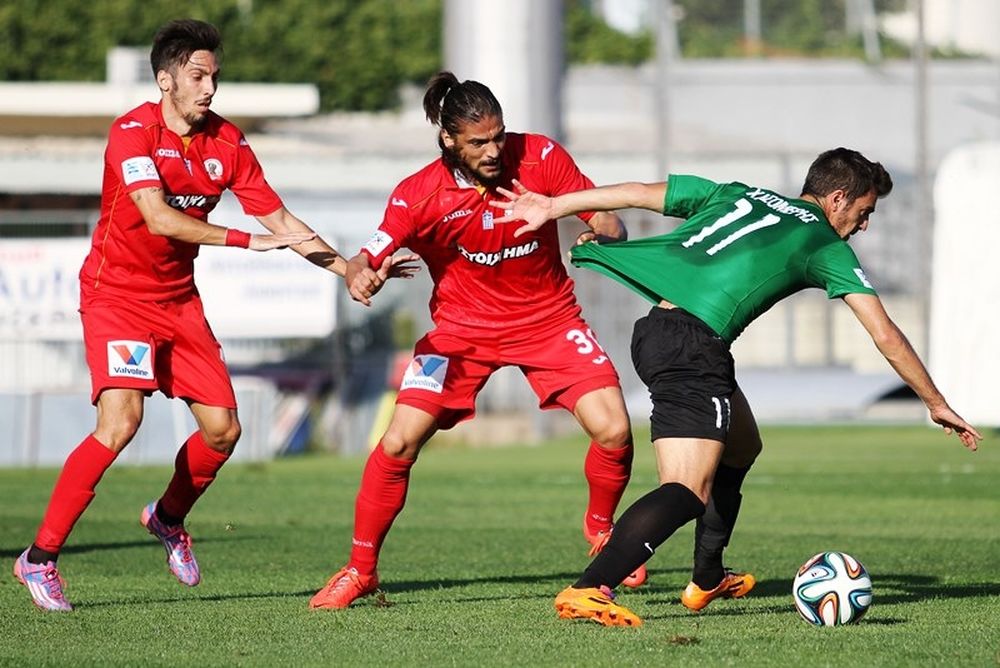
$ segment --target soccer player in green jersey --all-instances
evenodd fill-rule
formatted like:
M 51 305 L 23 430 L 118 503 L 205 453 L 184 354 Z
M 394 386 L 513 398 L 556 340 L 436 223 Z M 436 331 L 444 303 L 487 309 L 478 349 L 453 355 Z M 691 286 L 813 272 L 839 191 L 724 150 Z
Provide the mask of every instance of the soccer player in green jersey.
M 504 191 L 508 201 L 495 203 L 508 212 L 495 222 L 525 221 L 518 233 L 536 229 L 548 221 L 579 212 L 642 208 L 686 219 L 680 227 L 665 235 L 624 242 L 577 245 L 571 252 L 572 263 L 599 271 L 634 289 L 656 305 L 635 324 L 631 352 L 638 375 L 649 388 L 653 405 L 651 427 L 661 486 L 636 501 L 619 519 L 608 543 L 576 582 L 558 595 L 555 604 L 561 618 L 591 618 L 607 626 L 637 626 L 642 619 L 613 601 L 612 590 L 686 522 L 697 519 L 694 576 L 680 599 L 686 607 L 698 611 L 716 597 L 742 597 L 754 586 L 753 576 L 723 569 L 722 556 L 738 514 L 742 481 L 761 448 L 759 433 L 746 400 L 737 387 L 730 345 L 748 324 L 784 297 L 809 287 L 824 288 L 830 298 L 843 298 L 895 371 L 925 403 L 933 421 L 958 437 L 966 448 L 975 450 L 981 434 L 952 410 L 904 335 L 888 315 L 846 240 L 867 228 L 877 200 L 891 192 L 892 181 L 883 166 L 850 149 L 839 148 L 823 152 L 811 165 L 799 198 L 788 198 L 768 190 L 737 183 L 719 184 L 696 176 L 670 175 L 665 183 L 626 183 L 547 197 L 528 191 L 515 182 L 518 192 Z

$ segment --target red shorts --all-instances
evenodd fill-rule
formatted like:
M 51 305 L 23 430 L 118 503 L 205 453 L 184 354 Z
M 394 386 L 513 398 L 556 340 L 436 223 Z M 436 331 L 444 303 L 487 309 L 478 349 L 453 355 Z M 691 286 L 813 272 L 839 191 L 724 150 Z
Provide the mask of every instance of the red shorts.
M 196 296 L 177 302 L 146 302 L 103 295 L 84 299 L 80 310 L 83 327 L 86 356 L 92 379 L 92 402 L 96 403 L 101 392 L 106 389 L 139 389 L 148 395 L 158 389 L 169 397 L 179 397 L 210 406 L 236 408 L 235 396 L 220 346 L 205 319 L 201 299 Z
M 619 376 L 583 318 L 575 317 L 552 326 L 501 330 L 494 335 L 451 325 L 441 326 L 431 331 L 415 344 L 414 357 L 407 368 L 396 402 L 418 408 L 436 417 L 439 429 L 447 429 L 474 416 L 476 397 L 492 373 L 504 366 L 519 366 L 538 397 L 541 409 L 562 407 L 572 412 L 581 395 L 605 387 L 620 387 Z

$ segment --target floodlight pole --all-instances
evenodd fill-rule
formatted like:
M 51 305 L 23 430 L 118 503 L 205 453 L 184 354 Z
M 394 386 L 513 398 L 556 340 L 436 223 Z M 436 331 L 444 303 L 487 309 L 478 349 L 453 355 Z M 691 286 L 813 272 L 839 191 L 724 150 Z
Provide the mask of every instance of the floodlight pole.
M 563 3 L 528 0 L 445 0 L 443 4 L 444 66 L 462 80 L 471 79 L 483 82 L 490 88 L 502 105 L 506 126 L 512 130 L 531 130 L 563 141 L 562 108 L 562 89 L 565 57 L 563 46 Z M 489 26 L 487 39 L 480 28 Z
M 674 8 L 672 0 L 653 0 L 655 28 L 655 62 L 653 99 L 655 111 L 656 134 L 655 163 L 656 174 L 651 179 L 657 181 L 665 180 L 670 168 L 669 154 L 671 145 L 670 99 L 673 64 L 679 52 L 679 48 L 675 20 Z M 652 230 L 643 229 L 647 223 L 642 222 L 637 225 L 638 236 L 652 234 Z
M 654 4 L 655 9 L 656 41 L 656 67 L 655 76 L 656 88 L 654 97 L 657 111 L 657 169 L 656 180 L 663 180 L 669 171 L 670 123 L 670 111 L 669 96 L 671 85 L 671 69 L 679 51 L 673 4 L 672 0 L 657 0 Z
M 924 317 L 925 346 L 928 341 L 929 329 L 929 297 L 931 285 L 930 270 L 931 266 L 933 217 L 931 211 L 930 180 L 928 150 L 929 139 L 928 114 L 928 56 L 925 29 L 924 0 L 911 0 L 916 17 L 917 30 L 913 50 L 915 85 L 915 173 L 917 190 L 915 202 L 916 209 L 915 216 L 919 232 L 919 247 L 922 266 L 919 294 Z
M 846 30 L 849 35 L 861 34 L 864 48 L 866 61 L 870 63 L 881 62 L 882 56 L 877 27 L 877 19 L 873 0 L 849 0 L 845 4 L 845 22 Z
M 744 0 L 744 53 L 748 56 L 757 57 L 761 56 L 762 36 L 761 13 L 761 4 L 760 0 Z
M 881 62 L 882 58 L 882 53 L 878 33 L 876 15 L 873 0 L 858 0 L 861 12 L 861 25 L 864 48 L 867 61 L 871 63 Z

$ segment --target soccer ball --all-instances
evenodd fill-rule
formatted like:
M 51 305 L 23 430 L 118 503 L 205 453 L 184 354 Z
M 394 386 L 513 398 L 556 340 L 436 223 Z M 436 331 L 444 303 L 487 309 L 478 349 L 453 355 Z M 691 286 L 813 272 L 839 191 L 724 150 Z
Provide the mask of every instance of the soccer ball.
M 807 622 L 819 626 L 836 626 L 856 622 L 865 614 L 872 602 L 872 589 L 871 580 L 864 566 L 855 558 L 842 552 L 830 551 L 815 555 L 803 564 L 799 569 L 793 583 L 793 597 L 797 611 Z

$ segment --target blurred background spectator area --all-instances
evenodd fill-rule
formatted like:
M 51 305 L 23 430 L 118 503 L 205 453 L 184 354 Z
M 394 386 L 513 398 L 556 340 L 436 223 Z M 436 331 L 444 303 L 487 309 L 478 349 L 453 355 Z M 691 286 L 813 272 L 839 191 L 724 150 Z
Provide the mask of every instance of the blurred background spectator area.
M 114 117 L 157 93 L 148 64 L 148 46 L 158 25 L 183 15 L 214 22 L 223 32 L 222 84 L 212 108 L 244 127 L 269 179 L 293 211 L 347 254 L 354 254 L 379 223 L 391 187 L 437 156 L 435 133 L 419 108 L 425 80 L 442 67 L 488 84 L 501 100 L 509 130 L 543 132 L 561 141 L 595 183 L 661 179 L 669 171 L 748 181 L 793 196 L 816 153 L 839 144 L 856 148 L 889 167 L 897 187 L 853 245 L 896 320 L 931 366 L 957 407 L 978 396 L 970 367 L 948 359 L 951 349 L 995 365 L 959 327 L 935 324 L 935 303 L 974 304 L 1000 292 L 988 259 L 977 274 L 939 249 L 953 243 L 965 246 L 1000 224 L 976 219 L 980 232 L 961 227 L 968 186 L 993 176 L 993 145 L 1000 137 L 999 5 L 988 0 L 413 0 L 218 0 L 180 3 L 161 0 L 6 0 L 0 11 L 0 304 L 0 465 L 57 464 L 93 419 L 79 329 L 76 275 L 97 216 L 106 129 Z M 198 262 L 197 281 L 235 377 L 245 431 L 237 457 L 262 458 L 312 447 L 348 452 L 366 449 L 391 403 L 398 369 L 416 338 L 428 328 L 428 277 L 388 286 L 371 310 L 349 302 L 341 285 L 291 255 L 252 255 L 225 248 L 205 248 Z M 812 290 L 781 303 L 747 331 L 734 348 L 742 384 L 762 421 L 921 420 L 922 413 L 843 306 Z M 530 441 L 562 432 L 572 417 L 534 409 L 536 400 L 516 369 L 491 379 L 479 400 L 479 419 L 435 439 Z M 629 362 L 631 323 L 647 304 L 603 277 L 572 269 L 586 317 L 619 368 L 631 412 L 644 424 L 649 404 Z M 147 421 L 125 461 L 167 461 L 191 428 L 183 411 L 162 398 L 149 402 Z M 666 231 L 678 221 L 625 212 L 633 237 Z M 232 198 L 225 197 L 212 217 L 220 225 L 254 229 Z M 976 405 L 964 417 L 998 425 L 997 408 Z M 567 247 L 581 224 L 560 221 Z M 990 318 L 975 329 L 996 331 Z

